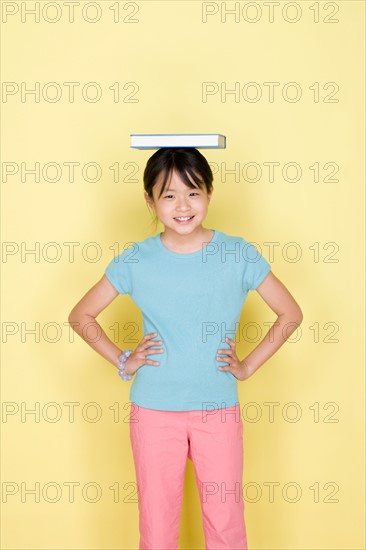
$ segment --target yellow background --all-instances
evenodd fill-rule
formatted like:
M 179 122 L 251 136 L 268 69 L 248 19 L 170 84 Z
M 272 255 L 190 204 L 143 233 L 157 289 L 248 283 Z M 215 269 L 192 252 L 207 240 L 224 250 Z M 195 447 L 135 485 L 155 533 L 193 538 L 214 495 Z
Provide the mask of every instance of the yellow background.
M 20 93 L 2 98 L 2 163 L 15 162 L 20 171 L 2 181 L 2 242 L 9 254 L 2 255 L 2 527 L 1 544 L 3 549 L 132 549 L 138 547 L 138 512 L 128 418 L 129 384 L 122 383 L 114 368 L 67 328 L 68 313 L 85 292 L 100 279 L 116 248 L 155 234 L 143 195 L 142 172 L 152 151 L 130 150 L 130 133 L 221 133 L 227 136 L 227 149 L 202 151 L 210 163 L 219 168 L 214 180 L 215 191 L 204 226 L 241 236 L 257 244 L 279 278 L 295 297 L 305 316 L 299 331 L 253 377 L 238 386 L 244 421 L 244 472 L 246 522 L 250 549 L 364 549 L 364 314 L 364 2 L 356 1 L 329 3 L 338 8 L 334 23 L 323 22 L 333 11 L 325 3 L 300 2 L 301 20 L 291 24 L 282 17 L 282 0 L 271 23 L 264 2 L 256 2 L 263 14 L 255 24 L 229 16 L 221 22 L 221 2 L 210 3 L 217 12 L 203 23 L 201 1 L 138 1 L 134 24 L 122 21 L 135 8 L 120 2 L 120 22 L 113 23 L 112 1 L 98 3 L 103 16 L 95 24 L 85 21 L 76 6 L 74 23 L 68 22 L 68 12 L 61 1 L 62 18 L 54 24 L 28 15 L 23 23 L 19 12 L 2 23 L 2 82 L 27 83 L 28 88 L 56 81 L 64 92 L 58 102 L 36 101 L 30 94 L 22 103 Z M 201 513 L 192 462 L 187 462 L 179 549 L 204 548 Z M 143 338 L 140 312 L 129 296 L 120 296 L 97 318 L 111 339 L 115 325 L 120 327 L 118 346 L 132 349 L 127 322 L 138 328 L 137 339 Z M 202 82 L 226 83 L 227 89 L 256 81 L 263 93 L 258 103 L 215 94 L 202 101 Z M 256 322 L 264 334 L 275 317 L 256 292 L 249 295 L 239 323 Z M 63 167 L 60 181 L 35 180 L 31 174 L 21 179 L 21 162 L 31 169 L 37 161 L 41 167 L 52 161 Z M 222 170 L 256 161 L 264 171 L 257 182 L 223 175 Z M 127 82 L 138 83 L 137 102 L 114 102 L 110 86 L 119 81 L 123 99 L 132 88 L 122 89 Z M 82 99 L 80 90 L 88 82 L 98 82 L 104 94 L 95 104 Z M 288 81 L 301 85 L 302 97 L 298 102 L 284 101 L 281 91 Z M 281 175 L 284 164 L 296 161 L 303 171 L 298 182 L 287 182 Z M 90 182 L 82 177 L 81 167 L 91 161 L 103 168 L 100 181 Z M 338 83 L 337 102 L 324 102 L 329 81 Z M 302 257 L 292 262 L 284 253 L 289 243 L 296 243 Z M 239 358 L 249 353 L 256 343 L 241 339 L 237 347 Z M 335 182 L 323 181 L 332 170 L 323 166 L 329 162 L 340 166 Z M 79 82 L 73 103 L 69 102 L 65 82 Z M 301 488 L 298 502 L 288 502 L 296 495 L 289 485 L 287 500 L 283 495 L 289 482 Z M 40 409 L 39 423 L 30 413 L 22 419 L 21 409 L 34 409 L 37 402 Z M 295 409 L 287 404 L 294 402 L 301 413 L 297 422 L 286 421 L 282 414 L 294 415 Z M 70 182 L 64 162 L 80 162 Z M 280 162 L 271 182 L 264 162 Z M 38 262 L 31 253 L 22 258 L 21 249 L 40 247 Z M 69 421 L 67 402 L 77 402 L 74 422 Z M 94 261 L 88 243 L 96 243 L 102 255 Z M 278 82 L 272 103 L 265 82 Z M 69 502 L 67 483 L 76 482 L 74 502 Z M 40 502 L 23 490 L 40 486 Z M 99 502 L 89 502 L 96 494 L 88 483 L 94 483 L 102 492 Z M 115 182 L 110 167 L 119 162 L 121 179 Z M 96 403 L 103 416 L 93 423 L 94 410 L 87 404 Z M 56 243 L 61 257 L 51 261 L 52 249 L 47 243 Z M 268 402 L 276 403 L 274 421 L 270 422 Z M 24 333 L 39 323 L 40 337 Z M 319 83 L 320 100 L 314 102 L 313 83 Z M 73 262 L 68 255 L 70 242 L 77 243 Z M 319 181 L 314 180 L 313 164 L 320 165 Z M 34 2 L 13 2 L 21 11 L 21 4 L 33 8 Z M 314 21 L 314 3 L 319 7 L 319 23 Z M 132 165 L 136 182 L 126 181 Z M 277 483 L 271 503 L 268 486 Z M 271 258 L 268 242 L 278 243 Z M 115 503 L 112 486 L 120 488 Z M 251 422 L 256 409 L 262 416 Z M 59 421 L 50 421 L 58 410 Z

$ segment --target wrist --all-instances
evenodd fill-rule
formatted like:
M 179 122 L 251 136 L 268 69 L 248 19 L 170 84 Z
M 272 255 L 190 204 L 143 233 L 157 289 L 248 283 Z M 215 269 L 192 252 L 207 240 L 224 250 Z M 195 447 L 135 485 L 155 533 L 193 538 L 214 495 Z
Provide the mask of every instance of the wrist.
M 130 372 L 129 368 L 128 359 L 128 357 L 125 362 L 124 371 L 127 375 L 133 375 L 134 373 L 135 372 Z
M 120 377 L 121 377 L 123 381 L 128 381 L 132 379 L 134 373 L 132 373 L 126 372 L 125 368 L 126 366 L 126 362 L 128 358 L 133 352 L 133 350 L 124 350 L 121 354 L 119 358 L 118 369 L 118 373 Z
M 247 377 L 249 377 L 255 373 L 256 369 L 250 362 L 247 358 L 245 358 L 241 361 L 241 365 L 243 370 L 247 375 Z

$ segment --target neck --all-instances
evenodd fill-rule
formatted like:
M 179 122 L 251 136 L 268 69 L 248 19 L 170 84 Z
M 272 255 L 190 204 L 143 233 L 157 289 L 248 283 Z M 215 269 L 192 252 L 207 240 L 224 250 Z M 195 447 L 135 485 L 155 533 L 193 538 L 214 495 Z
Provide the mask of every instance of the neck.
M 212 239 L 214 234 L 213 230 L 207 229 L 201 226 L 191 233 L 183 235 L 173 231 L 168 231 L 165 227 L 165 231 L 161 233 L 161 241 L 170 248 L 180 252 L 194 252 L 200 249 Z

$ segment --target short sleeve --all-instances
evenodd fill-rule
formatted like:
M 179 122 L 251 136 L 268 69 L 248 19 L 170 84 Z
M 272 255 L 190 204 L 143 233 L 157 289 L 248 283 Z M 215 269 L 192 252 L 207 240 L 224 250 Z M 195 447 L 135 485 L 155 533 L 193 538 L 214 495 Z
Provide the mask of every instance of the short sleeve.
M 243 291 L 255 290 L 264 279 L 271 269 L 271 265 L 262 255 L 254 245 L 243 239 L 244 244 L 242 252 L 242 256 L 244 260 L 243 287 Z
M 111 260 L 105 269 L 104 273 L 108 279 L 115 288 L 120 294 L 131 294 L 131 277 L 130 268 L 128 260 L 128 254 L 132 249 L 126 249 L 120 254 Z

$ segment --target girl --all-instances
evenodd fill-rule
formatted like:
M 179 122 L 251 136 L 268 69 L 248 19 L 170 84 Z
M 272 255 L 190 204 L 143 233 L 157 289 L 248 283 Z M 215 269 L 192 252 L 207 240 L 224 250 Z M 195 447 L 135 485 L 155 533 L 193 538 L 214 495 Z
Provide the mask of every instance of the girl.
M 108 264 L 102 277 L 72 309 L 68 319 L 76 332 L 96 351 L 117 368 L 122 380 L 134 379 L 130 389 L 131 412 L 130 435 L 137 481 L 140 539 L 139 550 L 176 550 L 178 546 L 180 516 L 187 456 L 193 463 L 200 497 L 206 550 L 243 550 L 248 549 L 242 491 L 243 455 L 243 431 L 237 383 L 247 379 L 276 352 L 302 321 L 301 309 L 290 293 L 271 271 L 271 266 L 255 247 L 242 237 L 229 235 L 216 229 L 208 229 L 203 226 L 213 191 L 213 175 L 205 157 L 196 148 L 160 148 L 149 158 L 143 176 L 146 201 L 164 226 L 164 231 L 132 244 Z M 129 294 L 142 311 L 144 335 L 135 350 L 122 350 L 108 338 L 95 319 L 119 294 Z M 236 354 L 236 337 L 241 311 L 249 290 L 256 290 L 278 317 L 257 347 L 241 360 Z M 87 339 L 82 328 L 87 324 L 93 324 L 100 335 L 98 341 Z

